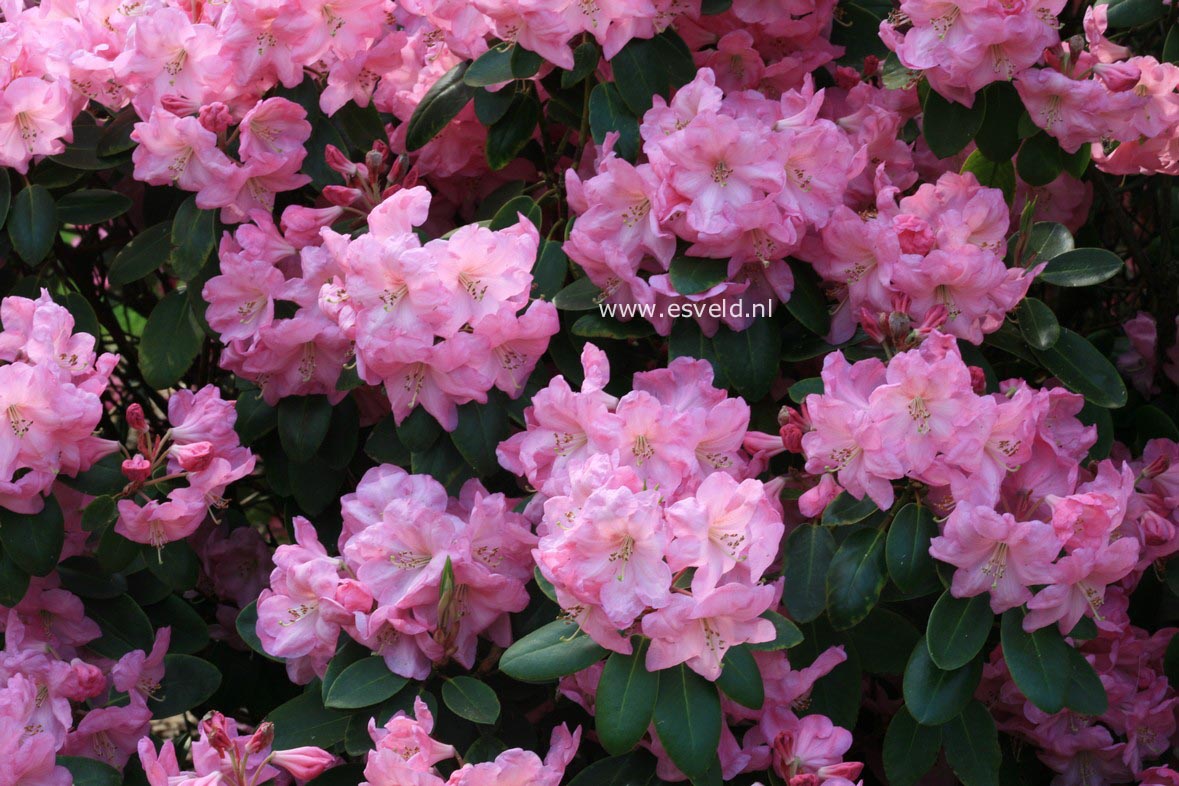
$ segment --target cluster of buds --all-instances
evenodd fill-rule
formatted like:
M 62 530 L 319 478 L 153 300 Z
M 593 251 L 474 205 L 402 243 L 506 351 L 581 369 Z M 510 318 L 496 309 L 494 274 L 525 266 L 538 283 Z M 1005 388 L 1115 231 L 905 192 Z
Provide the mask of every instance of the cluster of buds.
M 859 312 L 860 323 L 866 334 L 874 341 L 882 345 L 889 355 L 913 349 L 919 345 L 934 331 L 942 327 L 949 317 L 949 312 L 945 305 L 936 305 L 929 310 L 920 324 L 914 327 L 909 313 L 912 305 L 910 296 L 903 294 L 893 294 L 891 305 L 892 310 L 888 312 L 881 311 L 875 312 L 866 307 L 860 307 Z
M 328 166 L 344 178 L 345 185 L 329 185 L 324 188 L 323 195 L 333 205 L 360 210 L 366 214 L 398 190 L 415 187 L 418 177 L 416 168 L 407 168 L 405 158 L 392 155 L 386 143 L 378 139 L 365 155 L 362 163 L 353 162 L 338 148 L 330 144 L 325 147 L 325 159 Z

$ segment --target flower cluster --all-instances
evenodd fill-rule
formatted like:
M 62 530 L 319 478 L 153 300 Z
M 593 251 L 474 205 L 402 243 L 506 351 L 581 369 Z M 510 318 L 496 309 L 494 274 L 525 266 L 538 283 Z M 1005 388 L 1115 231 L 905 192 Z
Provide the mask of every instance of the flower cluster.
M 274 556 L 275 568 L 258 601 L 258 633 L 267 652 L 285 659 L 290 677 L 301 684 L 322 675 L 335 650 L 341 630 L 383 658 L 392 672 L 414 679 L 427 677 L 433 665 L 455 660 L 469 669 L 474 663 L 478 636 L 482 635 L 503 647 L 511 643 L 507 613 L 520 611 L 529 603 L 525 584 L 532 574 L 529 551 L 536 541 L 522 515 L 511 511 L 515 503 L 501 494 L 489 494 L 476 479 L 465 484 L 458 499 L 448 498 L 445 489 L 429 475 L 410 475 L 391 465 L 380 465 L 364 475 L 354 493 L 342 498 L 343 526 L 339 542 L 340 557 L 329 557 L 310 521 L 295 519 L 295 544 L 280 546 Z
M 647 161 L 633 166 L 606 147 L 592 177 L 583 182 L 574 169 L 566 173 L 570 204 L 580 216 L 564 248 L 609 299 L 623 303 L 648 303 L 789 300 L 794 281 L 785 257 L 797 248 L 808 229 L 824 226 L 865 164 L 867 151 L 831 120 L 819 117 L 824 95 L 809 82 L 772 100 L 752 91 L 723 92 L 710 68 L 704 68 L 667 103 L 657 96 L 639 126 Z M 667 272 L 679 240 L 685 242 L 692 257 L 728 259 L 728 278 L 704 291 L 686 296 L 677 292 Z M 752 317 L 731 317 L 731 328 L 746 328 Z M 719 322 L 701 319 L 702 328 L 711 336 Z M 654 322 L 661 333 L 671 332 L 669 319 Z
M 137 453 L 123 462 L 122 469 L 129 482 L 118 503 L 118 520 L 114 531 L 133 541 L 160 548 L 167 543 L 185 538 L 194 533 L 213 507 L 225 507 L 223 495 L 229 484 L 251 474 L 256 459 L 249 449 L 241 446 L 234 428 L 236 412 L 233 402 L 223 400 L 217 387 L 207 386 L 198 391 L 178 390 L 168 400 L 168 416 L 171 426 L 163 436 L 152 436 L 139 405 L 132 405 L 127 414 L 128 423 L 137 433 Z
M 173 741 L 168 739 L 158 752 L 153 741 L 144 735 L 136 746 L 149 786 L 204 786 L 208 784 L 224 784 L 228 786 L 251 786 L 285 778 L 307 781 L 321 774 L 336 762 L 336 757 L 320 748 L 309 746 L 273 751 L 274 725 L 265 721 L 251 734 L 241 734 L 236 721 L 216 711 L 200 722 L 200 738 L 192 742 L 191 753 L 194 771 L 181 771 Z
M 38 513 L 58 475 L 74 476 L 117 448 L 114 442 L 93 435 L 102 415 L 101 397 L 120 358 L 111 354 L 95 355 L 95 338 L 87 332 L 75 332 L 75 320 L 68 310 L 54 302 L 44 289 L 36 300 L 20 297 L 6 297 L 0 304 L 0 410 L 3 426 L 0 430 L 0 506 L 21 513 Z
M 1147 55 L 1138 56 L 1105 38 L 1108 7 L 1097 5 L 1086 10 L 1084 40 L 1078 36 L 1046 54 L 1047 68 L 1025 70 L 1014 83 L 1034 123 L 1058 140 L 1062 148 L 1071 153 L 1091 142 L 1094 163 L 1103 171 L 1113 174 L 1179 173 L 1176 153 L 1179 137 L 1179 67 Z M 1111 151 L 1103 146 L 1108 142 L 1118 143 Z
M 1001 190 L 981 187 L 972 174 L 947 173 L 897 201 L 897 188 L 886 186 L 879 191 L 875 213 L 867 218 L 841 205 L 820 233 L 821 242 L 811 243 L 801 256 L 811 261 L 819 275 L 837 289 L 840 302 L 833 324 L 832 337 L 839 342 L 849 339 L 859 321 L 875 339 L 888 330 L 889 314 L 901 313 L 917 322 L 939 324 L 945 332 L 976 344 L 1002 324 L 1007 312 L 1023 300 L 1033 276 L 1019 267 L 1008 268 L 1004 262 L 1010 214 Z
M 368 728 L 375 747 L 367 756 L 362 786 L 400 786 L 411 783 L 417 786 L 559 786 L 567 766 L 577 752 L 581 736 L 580 727 L 571 733 L 565 725 L 553 729 L 549 752 L 543 761 L 533 752 L 515 748 L 504 751 L 491 761 L 463 765 L 443 779 L 435 765 L 457 757 L 457 751 L 450 745 L 439 742 L 430 736 L 434 725 L 434 718 L 425 702 L 419 696 L 414 702 L 414 714 L 399 712 L 380 728 L 371 719 Z
M 1149 766 L 1165 753 L 1176 738 L 1179 695 L 1163 674 L 1162 658 L 1169 639 L 1176 634 L 1176 628 L 1165 628 L 1152 634 L 1130 624 L 1125 616 L 1126 597 L 1119 601 L 1116 624 L 1102 624 L 1096 639 L 1074 642 L 1082 656 L 1095 669 L 1108 696 L 1108 709 L 1096 717 L 1068 710 L 1049 715 L 1028 702 L 1015 685 L 997 648 L 984 670 L 984 679 L 978 693 L 989 705 L 1001 730 L 1036 747 L 1038 757 L 1058 774 L 1061 783 L 1098 779 L 1103 783 L 1171 784 L 1179 781 L 1179 773 L 1167 766 Z
M 880 24 L 880 37 L 906 68 L 923 73 L 932 88 L 947 98 L 972 107 L 977 92 L 993 82 L 1008 81 L 1024 74 L 1039 62 L 1045 49 L 1060 42 L 1057 17 L 1065 7 L 1063 0 L 1048 0 L 1008 5 L 980 1 L 936 0 L 901 0 L 898 9 Z
M 663 370 L 635 374 L 633 391 L 618 399 L 604 391 L 610 373 L 604 354 L 590 343 L 581 354 L 586 379 L 577 393 L 559 376 L 535 396 L 525 414 L 527 428 L 500 445 L 500 463 L 541 491 L 530 507 L 540 520 L 534 559 L 564 608 L 595 641 L 612 650 L 629 653 L 632 645 L 625 632 L 633 628 L 652 638 L 646 664 L 653 670 L 683 663 L 710 679 L 717 678 L 724 653 L 733 645 L 773 639 L 773 625 L 759 616 L 775 604 L 779 590 L 759 582 L 775 558 L 784 529 L 774 492 L 753 477 L 758 467 L 741 449 L 749 418 L 749 406 L 713 386 L 710 364 L 680 357 Z

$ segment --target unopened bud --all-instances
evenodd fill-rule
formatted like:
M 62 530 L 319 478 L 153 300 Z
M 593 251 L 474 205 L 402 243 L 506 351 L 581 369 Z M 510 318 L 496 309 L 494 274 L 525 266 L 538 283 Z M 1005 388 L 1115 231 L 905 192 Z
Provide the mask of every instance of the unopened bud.
M 209 442 L 203 441 L 194 443 L 173 446 L 170 452 L 172 456 L 176 458 L 181 468 L 187 472 L 198 472 L 208 468 L 214 457 L 213 445 Z
M 141 405 L 136 403 L 129 406 L 126 410 L 125 416 L 127 423 L 130 428 L 140 432 L 144 432 L 148 430 L 148 425 Z
M 124 475 L 133 483 L 140 484 L 147 480 L 151 472 L 151 464 L 141 453 L 122 462 L 121 468 Z
M 254 733 L 246 743 L 246 751 L 250 754 L 256 754 L 266 750 L 272 745 L 274 737 L 274 728 L 273 723 L 267 721 L 260 724 Z

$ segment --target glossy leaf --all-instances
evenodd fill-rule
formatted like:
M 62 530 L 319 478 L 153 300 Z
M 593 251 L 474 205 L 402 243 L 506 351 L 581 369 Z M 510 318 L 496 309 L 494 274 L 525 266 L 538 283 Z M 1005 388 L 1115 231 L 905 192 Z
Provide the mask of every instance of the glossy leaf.
M 109 280 L 112 285 L 121 286 L 139 280 L 162 266 L 167 259 L 170 247 L 171 222 L 165 222 L 149 227 L 134 237 L 116 255 L 109 272 Z
M 924 725 L 940 725 L 958 716 L 970 701 L 980 681 L 982 673 L 982 662 L 978 658 L 956 670 L 944 670 L 937 667 L 930 655 L 924 637 L 914 648 L 904 673 L 902 686 L 905 702 L 915 720 Z
M 680 295 L 692 295 L 702 293 L 728 279 L 728 260 L 696 258 L 678 255 L 671 260 L 669 273 L 672 284 Z
M 720 737 L 722 717 L 719 698 L 716 687 L 685 666 L 681 665 L 661 671 L 658 693 L 653 716 L 656 733 L 665 751 L 678 768 L 691 778 L 705 773 L 716 758 Z
M 1117 408 L 1126 405 L 1128 394 L 1124 382 L 1114 365 L 1085 338 L 1066 328 L 1061 328 L 1060 336 L 1055 344 L 1048 350 L 1036 351 L 1036 358 L 1070 390 L 1080 394 L 1095 405 L 1108 408 Z
M 601 660 L 607 652 L 597 644 L 574 623 L 559 620 L 548 624 L 518 640 L 500 658 L 500 669 L 506 674 L 523 682 L 547 682 L 583 669 Z
M 450 710 L 460 717 L 475 723 L 485 725 L 494 724 L 500 716 L 500 702 L 494 690 L 479 680 L 468 676 L 458 676 L 444 682 L 441 691 L 442 699 Z
M 615 131 L 620 134 L 615 146 L 615 150 L 619 156 L 629 161 L 634 161 L 640 148 L 639 125 L 637 116 L 627 106 L 615 83 L 605 82 L 595 86 L 591 93 L 589 103 L 589 119 L 591 132 L 596 143 L 600 145 L 604 142 L 607 133 Z
M 939 158 L 943 159 L 951 157 L 965 148 L 974 138 L 982 126 L 985 112 L 985 98 L 981 95 L 976 95 L 973 107 L 967 107 L 959 103 L 945 99 L 935 91 L 930 90 L 923 105 L 922 131 L 930 150 Z
M 861 499 L 857 499 L 848 492 L 843 491 L 824 509 L 820 522 L 825 526 L 847 526 L 858 523 L 869 517 L 879 509 L 870 497 L 864 495 Z
M 144 378 L 152 387 L 165 388 L 173 386 L 184 374 L 192 364 L 204 340 L 204 335 L 182 290 L 173 290 L 157 303 L 148 318 L 139 347 L 139 359 Z
M 1060 286 L 1073 287 L 1092 286 L 1108 280 L 1119 273 L 1123 267 L 1123 262 L 1118 256 L 1107 250 L 1098 248 L 1080 248 L 1065 252 L 1053 258 L 1039 275 L 1039 280 Z
M 645 734 L 651 722 L 659 686 L 659 674 L 646 671 L 645 659 L 649 641 L 643 640 L 636 645 L 632 654 L 613 653 L 607 660 L 598 683 L 595 701 L 595 727 L 600 742 L 607 751 L 617 755 L 631 750 Z
M 474 96 L 476 89 L 463 81 L 469 62 L 465 61 L 456 65 L 448 71 L 431 86 L 415 109 L 408 123 L 405 141 L 406 148 L 410 153 L 422 148 L 448 125 L 471 100 Z
M 370 656 L 360 659 L 343 670 L 331 685 L 324 700 L 324 706 L 335 709 L 353 709 L 372 706 L 388 699 L 408 684 L 408 680 L 390 671 L 383 658 Z
M 956 598 L 947 590 L 935 604 L 929 616 L 926 642 L 933 662 L 940 668 L 950 670 L 964 666 L 981 651 L 993 626 L 994 615 L 991 610 L 989 594 L 985 593 L 969 598 Z
M 929 554 L 929 541 L 939 533 L 929 508 L 915 503 L 909 503 L 898 512 L 890 525 L 886 541 L 886 562 L 890 578 L 902 591 L 916 593 L 939 585 L 934 570 L 934 560 Z
M 1017 608 L 1003 613 L 1001 624 L 1001 642 L 1003 655 L 1015 684 L 1032 703 L 1045 712 L 1051 714 L 1058 712 L 1064 707 L 1071 680 L 1072 660 L 1069 654 L 1070 647 L 1064 640 L 1054 624 L 1029 633 L 1022 628 L 1024 613 Z
M 792 531 L 786 542 L 785 553 L 783 602 L 793 619 L 798 622 L 808 622 L 817 618 L 826 607 L 826 583 L 829 566 L 836 551 L 835 541 L 830 532 L 816 525 L 803 525 Z
M 947 761 L 964 786 L 998 786 L 1002 754 L 994 721 L 986 707 L 975 699 L 970 702 L 960 715 L 943 726 L 941 734 Z
M 842 544 L 831 560 L 826 579 L 828 615 L 833 626 L 838 630 L 850 628 L 865 618 L 877 604 L 887 578 L 885 555 L 885 533 L 881 530 L 869 528 L 852 533 Z
M 1020 332 L 1031 347 L 1038 350 L 1046 350 L 1051 348 L 1059 338 L 1061 329 L 1059 324 L 1050 308 L 1037 298 L 1026 297 L 1020 304 L 1018 308 L 1018 315 Z
M 210 699 L 216 692 L 221 683 L 222 676 L 218 668 L 208 661 L 190 655 L 178 654 L 167 654 L 164 659 L 165 673 L 160 690 L 151 697 L 149 705 L 155 718 L 166 718 L 194 709 Z
M 906 707 L 902 706 L 893 717 L 886 731 L 883 744 L 883 763 L 888 782 L 894 786 L 912 786 L 934 766 L 941 744 L 941 733 L 939 727 L 918 724 Z
M 64 194 L 56 203 L 57 215 L 62 222 L 77 225 L 88 225 L 104 222 L 123 214 L 132 207 L 133 201 L 124 194 L 105 189 L 82 189 Z
M 738 703 L 751 709 L 761 709 L 765 700 L 764 684 L 757 662 L 749 645 L 739 645 L 728 650 L 722 662 L 722 671 L 720 677 L 716 680 L 716 684 L 724 694 Z
M 314 457 L 327 435 L 331 425 L 333 408 L 325 396 L 292 396 L 284 398 L 279 404 L 277 415 L 277 427 L 282 446 L 292 462 L 305 462 Z
M 8 236 L 16 253 L 30 265 L 37 265 L 47 256 L 53 245 L 58 229 L 58 219 L 55 202 L 48 189 L 41 185 L 31 184 L 21 190 L 12 201 L 7 221 Z
M 52 572 L 58 563 L 65 539 L 65 525 L 61 508 L 53 495 L 45 498 L 43 509 L 36 514 L 18 514 L 0 506 L 0 538 L 6 554 L 24 571 L 35 576 L 45 576 Z

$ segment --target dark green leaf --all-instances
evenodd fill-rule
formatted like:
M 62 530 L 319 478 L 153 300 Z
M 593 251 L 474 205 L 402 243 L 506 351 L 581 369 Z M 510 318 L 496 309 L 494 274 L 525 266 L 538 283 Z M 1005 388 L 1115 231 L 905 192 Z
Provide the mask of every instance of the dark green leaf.
M 0 604 L 10 607 L 16 606 L 24 597 L 27 592 L 30 582 L 30 577 L 28 573 L 19 568 L 9 555 L 0 546 Z
M 154 631 L 148 618 L 140 606 L 127 594 L 110 599 L 93 599 L 85 602 L 86 615 L 98 623 L 103 635 L 98 639 L 87 644 L 88 648 L 105 657 L 118 658 L 133 650 L 150 651 L 154 640 Z
M 1068 229 L 1059 223 L 1051 222 L 1039 222 L 1031 226 L 1028 241 L 1025 248 L 1025 258 L 1019 263 L 1026 268 L 1042 262 L 1046 262 L 1072 250 L 1074 246 L 1074 239 Z
M 855 524 L 867 518 L 878 510 L 876 504 L 865 494 L 862 499 L 857 499 L 848 492 L 843 491 L 824 509 L 820 522 L 825 526 L 845 526 Z
M 1001 640 L 1003 656 L 1016 685 L 1031 702 L 1046 713 L 1052 714 L 1060 711 L 1064 706 L 1070 683 L 1072 662 L 1069 653 L 1070 648 L 1054 624 L 1029 633 L 1022 628 L 1023 610 L 1016 608 L 1003 613 L 1001 625 Z
M 276 660 L 265 651 L 256 630 L 258 621 L 257 605 L 255 601 L 247 605 L 238 615 L 235 622 L 235 628 L 240 638 L 255 652 L 271 660 Z
M 918 724 L 906 707 L 902 706 L 896 713 L 889 724 L 883 743 L 883 763 L 888 782 L 894 786 L 912 786 L 934 766 L 941 744 L 941 732 L 939 727 Z
M 132 207 L 132 199 L 120 193 L 104 189 L 84 189 L 66 193 L 56 202 L 57 214 L 61 222 L 77 225 L 88 225 L 101 223 L 121 215 Z
M 1010 82 L 993 82 L 985 88 L 985 110 L 982 124 L 975 138 L 978 150 L 992 162 L 1009 162 L 1019 148 L 1020 140 L 1015 121 L 1023 110 L 1022 102 L 1016 90 Z
M 827 574 L 827 611 L 833 627 L 838 630 L 850 628 L 865 618 L 877 604 L 887 578 L 885 558 L 885 534 L 883 530 L 869 528 L 855 532 L 846 538 L 832 559 Z
M 500 716 L 500 702 L 494 690 L 479 680 L 466 676 L 458 676 L 443 683 L 441 691 L 443 701 L 456 715 L 477 724 L 487 725 L 494 724 Z
M 618 131 L 619 137 L 614 148 L 619 156 L 633 162 L 640 148 L 639 123 L 636 115 L 630 111 L 614 83 L 607 82 L 596 85 L 591 92 L 589 104 L 589 113 L 590 127 L 594 140 L 598 145 L 603 144 L 607 133 L 611 131 Z
M 1135 428 L 1140 442 L 1144 444 L 1151 439 L 1162 438 L 1179 442 L 1179 429 L 1169 415 L 1154 405 L 1143 405 L 1136 409 L 1134 415 Z
M 562 72 L 561 77 L 561 89 L 567 89 L 581 82 L 594 72 L 597 67 L 602 55 L 600 48 L 594 40 L 590 39 L 578 45 L 574 50 L 574 66 L 572 70 Z
M 982 663 L 978 658 L 959 669 L 946 671 L 938 668 L 931 659 L 924 637 L 913 649 L 903 677 L 903 691 L 905 702 L 914 718 L 923 725 L 940 725 L 956 717 L 968 704 L 981 679 Z
M 519 223 L 521 215 L 535 227 L 540 228 L 542 217 L 542 211 L 538 204 L 529 197 L 521 195 L 508 200 L 494 215 L 489 226 L 493 231 L 506 228 Z
M 65 768 L 69 771 L 73 786 L 120 786 L 124 783 L 123 774 L 108 764 L 93 758 L 69 756 L 57 756 L 56 764 Z
M 375 426 L 366 441 L 364 448 L 364 453 L 379 464 L 395 464 L 400 465 L 408 463 L 410 459 L 410 454 L 407 448 L 403 445 L 398 437 L 394 422 L 392 417 L 386 417 Z
M 553 305 L 560 310 L 577 311 L 586 311 L 597 308 L 602 299 L 602 291 L 587 277 L 582 277 L 572 282 L 557 293 L 553 298 Z
M 281 400 L 278 407 L 277 423 L 280 440 L 284 449 L 291 461 L 299 463 L 308 461 L 314 456 L 327 435 L 331 424 L 332 414 L 332 407 L 325 395 L 315 396 L 290 396 Z
M 803 641 L 803 634 L 794 623 L 774 611 L 767 611 L 760 616 L 769 620 L 774 624 L 776 634 L 773 640 L 766 642 L 748 644 L 749 649 L 757 651 L 776 651 L 793 647 L 797 645 Z
M 485 126 L 491 126 L 504 117 L 511 107 L 516 94 L 514 90 L 506 88 L 493 93 L 487 90 L 478 90 L 475 94 L 473 102 L 477 119 Z
M 1071 287 L 1091 286 L 1108 280 L 1118 274 L 1123 268 L 1123 262 L 1118 256 L 1109 251 L 1099 248 L 1079 248 L 1061 254 L 1053 258 L 1039 275 L 1040 280 L 1060 286 Z
M 1172 635 L 1164 654 L 1164 673 L 1166 674 L 1168 681 L 1171 685 L 1179 685 L 1179 636 Z
M 337 709 L 353 709 L 371 706 L 386 700 L 398 692 L 407 684 L 408 680 L 390 671 L 383 658 L 372 656 L 361 659 L 345 668 L 331 685 L 324 703 L 326 707 Z
M 804 403 L 807 397 L 812 394 L 821 395 L 824 391 L 824 385 L 821 377 L 811 377 L 798 381 L 789 387 L 787 393 L 791 400 L 798 404 Z
M 134 148 L 136 143 L 131 137 L 135 124 L 141 120 L 132 106 L 127 106 L 114 117 L 102 126 L 96 144 L 96 155 L 101 158 L 110 158 Z
M 1084 424 L 1095 426 L 1097 431 L 1097 440 L 1090 449 L 1086 457 L 1086 461 L 1099 461 L 1109 456 L 1114 440 L 1114 427 L 1113 420 L 1110 410 L 1087 401 L 1077 415 L 1077 419 Z
M 513 47 L 510 58 L 512 74 L 517 79 L 528 79 L 536 75 L 544 61 L 542 56 L 526 49 L 518 44 Z
M 801 324 L 816 335 L 825 336 L 830 328 L 830 316 L 826 297 L 821 289 L 819 279 L 812 267 L 792 259 L 787 260 L 793 275 L 794 287 L 789 299 L 785 304 L 788 311 Z
M 943 726 L 941 733 L 947 761 L 964 786 L 998 786 L 1002 754 L 994 721 L 985 706 L 975 699 L 970 702 L 960 715 Z
M 471 403 L 458 407 L 458 424 L 450 436 L 459 452 L 483 476 L 495 474 L 499 468 L 496 452 L 497 445 L 508 436 L 509 423 L 506 410 L 506 395 L 494 390 L 489 393 L 487 404 Z
M 598 684 L 595 701 L 595 727 L 601 745 L 611 754 L 620 754 L 631 750 L 645 734 L 651 722 L 659 686 L 659 674 L 646 671 L 645 660 L 649 640 L 641 640 L 636 645 L 632 654 L 613 653 L 607 660 Z
M 209 643 L 208 625 L 188 602 L 175 593 L 168 596 L 158 603 L 145 607 L 144 611 L 154 627 L 158 629 L 166 626 L 171 628 L 169 651 L 182 654 L 195 654 L 204 649 Z
M 654 328 L 646 321 L 640 318 L 634 318 L 627 322 L 622 322 L 611 317 L 605 316 L 596 311 L 592 311 L 578 318 L 571 327 L 570 331 L 573 335 L 591 339 L 600 338 L 625 340 L 650 336 L 654 334 Z
M 787 539 L 785 555 L 783 602 L 794 621 L 808 622 L 817 618 L 826 606 L 826 580 L 828 569 L 836 550 L 835 542 L 830 532 L 816 525 L 803 525 L 794 530 Z
M 534 136 L 541 113 L 539 100 L 530 92 L 521 92 L 514 97 L 505 115 L 489 127 L 486 145 L 486 159 L 493 172 L 502 169 L 513 161 L 524 147 Z
M 321 681 L 321 698 L 325 701 L 336 680 L 345 669 L 354 664 L 371 656 L 372 651 L 347 637 L 341 637 L 340 642 L 334 655 L 329 662 Z
M 746 330 L 736 331 L 724 326 L 719 327 L 713 339 L 720 365 L 731 386 L 749 402 L 758 401 L 767 395 L 778 374 L 782 333 L 772 319 L 756 319 Z
M 1079 715 L 1097 717 L 1105 714 L 1109 707 L 1108 697 L 1103 684 L 1094 668 L 1082 654 L 1069 646 L 1070 678 L 1065 697 L 1065 706 Z
M 420 149 L 436 136 L 443 128 L 451 122 L 475 95 L 475 89 L 463 81 L 469 62 L 465 61 L 453 67 L 430 87 L 415 109 L 409 121 L 405 138 L 406 149 L 410 152 Z
M 1030 346 L 1038 350 L 1046 350 L 1051 348 L 1060 337 L 1060 326 L 1055 316 L 1049 307 L 1041 301 L 1035 298 L 1028 297 L 1021 301 L 1018 310 L 1019 325 L 1021 333 Z
M 1000 189 L 1003 193 L 1005 199 L 1009 204 L 1014 200 L 1016 185 L 1015 170 L 1011 160 L 994 161 L 987 157 L 980 150 L 975 150 L 968 156 L 961 169 L 962 173 L 972 173 L 981 185 L 992 188 Z
M 144 378 L 151 386 L 161 389 L 173 386 L 187 371 L 199 351 L 204 339 L 204 334 L 192 311 L 184 292 L 180 290 L 173 290 L 155 305 L 148 318 L 139 347 L 139 359 Z
M 861 665 L 865 671 L 882 675 L 902 675 L 913 648 L 921 637 L 921 632 L 903 616 L 878 605 L 864 620 L 848 631 L 852 643 L 860 655 Z
M 108 278 L 111 285 L 120 286 L 139 280 L 162 266 L 167 260 L 170 248 L 171 222 L 164 222 L 152 226 L 139 233 L 119 251 L 111 265 Z
M 956 598 L 947 590 L 935 604 L 929 618 L 926 641 L 932 660 L 939 668 L 950 670 L 964 666 L 980 652 L 993 626 L 994 615 L 990 607 L 990 596 L 986 593 L 969 598 Z
M 929 545 L 932 538 L 939 533 L 929 508 L 910 502 L 898 512 L 890 526 L 886 542 L 886 561 L 891 579 L 903 592 L 913 593 L 927 591 L 934 587 L 940 586 L 935 573 L 933 560 L 929 553 Z
M 342 740 L 349 721 L 349 715 L 341 711 L 325 707 L 321 701 L 320 692 L 317 685 L 313 685 L 303 694 L 274 709 L 266 718 L 274 724 L 274 735 L 273 746 L 275 751 L 308 745 L 327 748 Z
M 728 278 L 728 260 L 697 258 L 678 255 L 671 260 L 669 273 L 672 284 L 681 295 L 691 295 L 705 292 Z
M 141 545 L 129 540 L 116 532 L 112 526 L 103 531 L 100 537 L 96 556 L 100 564 L 105 570 L 113 572 L 124 570 L 141 552 Z
M 1110 28 L 1116 30 L 1122 28 L 1136 27 L 1150 23 L 1162 17 L 1166 12 L 1167 6 L 1160 0 L 1120 0 L 1109 4 L 1108 23 Z
M 1169 30 L 1164 43 L 1162 54 L 1162 61 L 1173 64 L 1179 63 L 1179 25 L 1175 25 Z
M 0 167 L 0 227 L 4 224 L 8 215 L 12 197 L 11 192 L 11 181 L 7 169 Z
M 127 592 L 127 581 L 121 574 L 106 572 L 96 558 L 90 557 L 76 556 L 63 561 L 57 568 L 57 574 L 61 580 L 61 586 L 80 597 L 106 599 L 116 597 Z
M 58 219 L 55 202 L 48 189 L 41 185 L 33 184 L 22 189 L 13 200 L 7 222 L 8 234 L 14 250 L 28 264 L 35 265 L 41 262 L 52 248 L 58 227 Z
M 45 576 L 52 572 L 58 563 L 64 543 L 65 527 L 62 511 L 55 497 L 45 497 L 43 509 L 35 514 L 19 514 L 0 507 L 0 538 L 6 554 L 24 571 L 35 576 Z
M 434 418 L 423 409 L 419 408 L 411 412 L 397 428 L 397 435 L 403 444 L 412 452 L 424 452 L 433 446 L 442 432 L 442 428 Z
M 165 674 L 160 691 L 149 700 L 149 705 L 155 718 L 167 718 L 195 708 L 207 701 L 214 695 L 221 683 L 221 673 L 212 663 L 190 655 L 168 654 L 165 658 Z
M 765 698 L 763 678 L 749 645 L 739 645 L 728 650 L 723 659 L 721 676 L 716 680 L 716 685 L 730 698 L 743 706 L 757 710 L 763 706 Z
M 500 658 L 500 668 L 505 674 L 524 682 L 547 682 L 586 668 L 602 659 L 607 651 L 597 644 L 574 623 L 559 620 L 548 624 L 518 640 Z
M 881 83 L 886 89 L 895 90 L 901 90 L 906 89 L 915 84 L 921 77 L 921 72 L 912 70 L 905 67 L 894 52 L 890 52 L 884 59 L 881 65 Z
M 1066 328 L 1061 328 L 1060 337 L 1051 349 L 1035 352 L 1041 364 L 1059 379 L 1068 389 L 1081 394 L 1089 401 L 1098 406 L 1109 408 L 1117 408 L 1126 405 L 1128 395 L 1124 382 L 1114 365 L 1097 349 L 1083 337 Z
M 542 245 L 536 262 L 532 271 L 533 281 L 531 289 L 531 295 L 534 299 L 551 300 L 561 289 L 569 269 L 569 260 L 558 241 L 542 241 Z
M 985 112 L 985 97 L 981 94 L 976 95 L 974 105 L 970 107 L 945 99 L 934 90 L 930 90 L 924 102 L 923 109 L 922 132 L 930 149 L 939 159 L 949 158 L 964 149 L 974 138 L 982 126 Z
M 290 462 L 287 467 L 291 488 L 291 493 L 302 510 L 309 515 L 316 516 L 338 501 L 338 492 L 345 478 L 345 472 L 329 465 L 321 455 L 317 455 L 305 462 Z
M 463 75 L 462 80 L 465 84 L 474 87 L 484 87 L 503 83 L 515 79 L 512 69 L 511 61 L 515 45 L 507 42 L 501 42 L 489 48 L 489 50 L 473 61 Z
M 615 84 L 624 102 L 634 116 L 641 117 L 652 105 L 653 95 L 669 96 L 670 74 L 668 62 L 660 56 L 664 53 L 649 39 L 634 38 L 610 60 L 616 79 Z
M 719 697 L 715 686 L 681 664 L 660 672 L 659 689 L 653 717 L 656 733 L 667 754 L 680 770 L 691 778 L 706 773 L 717 755 L 722 721 Z
M 655 786 L 661 782 L 655 776 L 654 760 L 645 754 L 637 752 L 622 756 L 617 756 L 593 762 L 579 773 L 569 782 L 568 786 Z
M 249 445 L 272 431 L 277 425 L 277 409 L 264 402 L 260 390 L 250 389 L 241 392 L 235 404 L 236 415 L 235 428 L 243 444 Z
M 1041 131 L 1025 141 L 1020 149 L 1016 167 L 1019 177 L 1027 184 L 1036 187 L 1048 185 L 1059 177 L 1064 167 L 1064 154 L 1056 140 L 1045 132 Z
M 172 221 L 171 231 L 169 264 L 174 274 L 182 280 L 189 281 L 195 278 L 212 252 L 216 243 L 216 213 L 212 210 L 203 210 L 196 207 L 195 196 L 187 199 L 180 205 Z
M 187 591 L 195 587 L 201 572 L 200 558 L 186 540 L 177 540 L 169 543 L 158 549 L 146 545 L 143 551 L 148 570 L 173 591 L 182 592 Z

